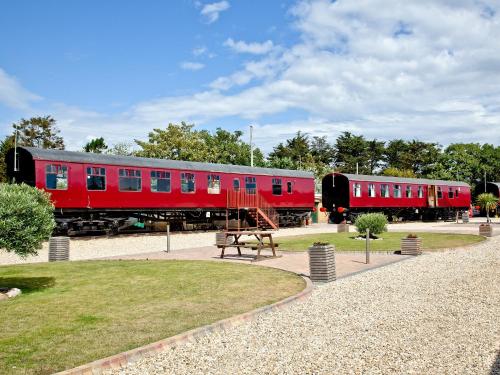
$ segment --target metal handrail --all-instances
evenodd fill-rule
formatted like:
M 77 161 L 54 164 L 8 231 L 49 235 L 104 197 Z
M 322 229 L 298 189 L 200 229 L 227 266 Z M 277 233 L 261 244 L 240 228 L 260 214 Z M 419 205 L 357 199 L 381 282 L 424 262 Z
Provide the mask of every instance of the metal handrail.
M 251 208 L 260 209 L 274 224 L 278 229 L 279 223 L 279 217 L 278 213 L 274 207 L 254 189 L 242 189 L 234 191 L 227 191 L 227 208 L 230 209 Z

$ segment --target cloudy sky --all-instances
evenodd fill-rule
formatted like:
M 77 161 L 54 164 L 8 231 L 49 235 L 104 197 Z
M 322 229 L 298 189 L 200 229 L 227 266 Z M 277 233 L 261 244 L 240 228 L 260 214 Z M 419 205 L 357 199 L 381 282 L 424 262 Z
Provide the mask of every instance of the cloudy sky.
M 380 139 L 404 138 L 438 142 L 444 145 L 454 142 L 487 142 L 500 145 L 500 2 L 496 0 L 417 0 L 413 1 L 363 0 L 245 1 L 241 0 L 205 1 L 180 0 L 172 1 L 77 0 L 64 2 L 55 0 L 19 0 L 0 4 L 0 136 L 9 133 L 11 124 L 21 118 L 48 114 L 55 116 L 69 149 L 79 149 L 89 138 L 102 136 L 110 143 L 144 139 L 151 129 L 184 120 L 205 129 L 247 130 L 253 123 L 257 145 L 266 150 L 299 130 L 315 135 L 327 135 L 332 141 L 342 130 Z

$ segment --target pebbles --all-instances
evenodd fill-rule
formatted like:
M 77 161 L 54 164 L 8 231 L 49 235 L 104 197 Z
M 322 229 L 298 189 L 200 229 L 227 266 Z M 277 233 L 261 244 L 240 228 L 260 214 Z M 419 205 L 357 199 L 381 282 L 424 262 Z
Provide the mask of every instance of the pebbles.
M 254 321 L 200 338 L 196 343 L 189 343 L 142 360 L 112 373 L 124 375 L 147 374 L 352 374 L 482 374 L 499 373 L 492 368 L 500 348 L 500 238 L 497 237 L 468 250 L 428 254 L 334 282 L 317 288 L 309 299 L 282 310 L 262 315 Z

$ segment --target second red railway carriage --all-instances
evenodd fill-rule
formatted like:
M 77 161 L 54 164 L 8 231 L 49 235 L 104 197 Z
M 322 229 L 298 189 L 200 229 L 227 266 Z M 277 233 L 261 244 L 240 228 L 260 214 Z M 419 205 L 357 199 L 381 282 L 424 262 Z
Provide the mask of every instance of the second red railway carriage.
M 17 147 L 17 168 L 14 168 L 14 149 L 9 152 L 6 159 L 9 177 L 19 183 L 23 182 L 49 192 L 56 209 L 56 219 L 60 228 L 76 232 L 88 229 L 100 229 L 117 230 L 130 216 L 142 220 L 162 220 L 174 223 L 199 222 L 211 223 L 217 220 L 225 220 L 229 208 L 237 208 L 238 218 L 245 217 L 245 203 L 263 204 L 279 213 L 280 225 L 297 224 L 314 208 L 314 178 L 311 172 L 240 166 L 97 154 L 25 147 Z
M 429 219 L 444 218 L 454 216 L 456 212 L 469 210 L 471 202 L 471 195 L 470 186 L 464 182 L 409 178 L 333 173 L 324 177 L 322 181 L 322 204 L 330 214 L 330 221 L 338 223 L 347 219 L 354 220 L 358 214 L 370 212 L 382 212 L 391 218 L 393 217 L 409 219 Z

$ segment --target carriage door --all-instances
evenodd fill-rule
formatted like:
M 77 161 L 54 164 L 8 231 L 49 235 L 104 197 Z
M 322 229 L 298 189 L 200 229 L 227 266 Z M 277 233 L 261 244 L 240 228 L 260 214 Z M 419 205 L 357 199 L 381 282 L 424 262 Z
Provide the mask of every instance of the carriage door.
M 436 191 L 436 186 L 434 185 L 428 185 L 427 191 L 428 197 L 427 196 L 428 202 L 428 206 L 432 208 L 437 206 Z

